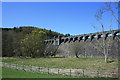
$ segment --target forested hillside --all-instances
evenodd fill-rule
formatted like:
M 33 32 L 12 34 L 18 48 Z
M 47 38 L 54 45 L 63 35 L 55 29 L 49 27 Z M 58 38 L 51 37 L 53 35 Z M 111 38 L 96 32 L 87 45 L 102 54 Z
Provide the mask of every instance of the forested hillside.
M 57 32 L 55 32 L 53 31 L 40 28 L 38 28 L 30 26 L 22 26 L 24 27 L 15 28 L 17 27 L 11 28 L 2 28 L 2 54 L 3 58 L 5 56 L 9 57 L 16 56 L 25 56 L 23 57 L 27 56 L 30 57 L 43 56 L 45 55 L 42 55 L 42 51 L 39 49 L 43 49 L 44 48 L 40 45 L 44 45 L 43 40 L 45 39 L 49 39 L 54 38 L 59 36 L 57 35 L 63 36 L 64 36 L 64 35 Z M 36 51 L 38 52 L 35 52 Z

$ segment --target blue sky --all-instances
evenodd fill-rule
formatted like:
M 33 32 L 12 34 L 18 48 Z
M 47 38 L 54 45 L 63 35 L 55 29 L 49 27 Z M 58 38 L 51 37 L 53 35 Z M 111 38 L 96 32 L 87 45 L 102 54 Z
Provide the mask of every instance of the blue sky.
M 102 6 L 104 6 L 104 2 L 3 2 L 2 5 L 2 27 L 10 27 L 10 28 L 14 27 L 25 26 L 33 26 L 41 28 L 50 29 L 53 31 L 54 31 L 65 34 L 69 33 L 73 35 L 84 34 L 96 32 L 96 30 L 91 26 L 94 25 L 98 27 L 96 28 L 101 28 L 99 23 L 96 20 L 94 16 L 95 12 Z M 103 22 L 105 26 L 105 30 L 109 30 L 110 19 L 112 18 L 112 29 L 118 29 L 118 25 L 116 21 L 114 19 L 109 12 L 106 12 L 103 17 Z M 117 10 L 114 11 L 117 13 Z

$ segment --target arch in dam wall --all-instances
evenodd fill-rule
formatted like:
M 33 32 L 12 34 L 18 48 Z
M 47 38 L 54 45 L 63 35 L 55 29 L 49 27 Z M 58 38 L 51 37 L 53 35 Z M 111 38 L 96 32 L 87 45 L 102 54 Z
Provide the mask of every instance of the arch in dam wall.
M 50 44 L 54 45 L 59 46 L 57 49 L 57 50 L 55 54 L 56 56 L 63 57 L 77 57 L 75 56 L 80 57 L 104 57 L 103 51 L 103 47 L 100 45 L 103 45 L 103 38 L 105 42 L 105 48 L 108 49 L 108 54 L 109 52 L 108 56 L 111 57 L 118 57 L 118 44 L 119 40 L 118 39 L 120 31 L 120 30 L 114 30 L 112 31 L 105 31 L 104 33 L 100 32 L 87 34 L 80 35 L 67 37 L 63 37 L 59 36 L 58 38 L 46 40 L 45 41 L 46 44 Z
M 90 39 L 91 42 L 95 37 L 98 41 L 100 37 L 101 39 L 103 37 L 106 41 L 107 37 L 112 36 L 112 40 L 113 39 L 118 35 L 116 34 L 120 34 L 120 30 L 113 30 L 111 31 L 105 31 L 104 33 L 102 32 L 93 33 L 80 35 L 67 37 L 63 37 L 59 36 L 58 38 L 45 40 L 44 42 L 47 43 L 52 43 L 56 45 L 61 45 L 59 44 L 73 41 L 74 42 L 78 40 L 79 41 L 83 40 L 86 41 L 88 39 Z

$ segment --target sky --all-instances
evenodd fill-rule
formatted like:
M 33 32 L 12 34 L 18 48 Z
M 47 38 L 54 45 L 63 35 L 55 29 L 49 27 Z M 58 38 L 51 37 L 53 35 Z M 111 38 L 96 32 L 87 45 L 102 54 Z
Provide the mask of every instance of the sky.
M 40 28 L 43 28 L 61 33 L 66 34 L 68 33 L 72 35 L 77 35 L 82 34 L 93 33 L 101 30 L 97 30 L 101 28 L 99 23 L 95 18 L 94 16 L 97 10 L 103 6 L 104 6 L 104 2 L 2 2 L 2 27 L 6 28 L 10 28 L 24 26 L 32 26 Z M 112 29 L 118 29 L 118 25 L 114 18 L 114 16 L 113 18 L 109 12 L 106 12 L 103 16 L 103 21 L 105 28 L 105 30 L 110 30 L 109 26 L 110 24 L 111 18 L 112 20 Z M 116 16 L 118 15 L 117 12 L 117 10 L 115 10 Z M 96 26 L 96 29 L 92 27 L 95 26 Z

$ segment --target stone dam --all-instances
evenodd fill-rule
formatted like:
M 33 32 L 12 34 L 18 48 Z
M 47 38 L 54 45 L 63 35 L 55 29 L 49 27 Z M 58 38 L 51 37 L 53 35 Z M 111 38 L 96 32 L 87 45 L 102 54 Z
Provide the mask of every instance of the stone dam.
M 104 57 L 105 54 L 107 54 L 107 56 L 112 58 L 117 57 L 120 55 L 119 52 L 120 54 L 119 47 L 120 37 L 119 33 L 120 35 L 120 30 L 111 30 L 113 31 L 108 31 L 93 33 L 80 35 L 65 37 L 58 36 L 58 38 L 50 39 L 44 41 L 46 45 L 45 53 L 44 53 L 45 55 L 61 57 Z

